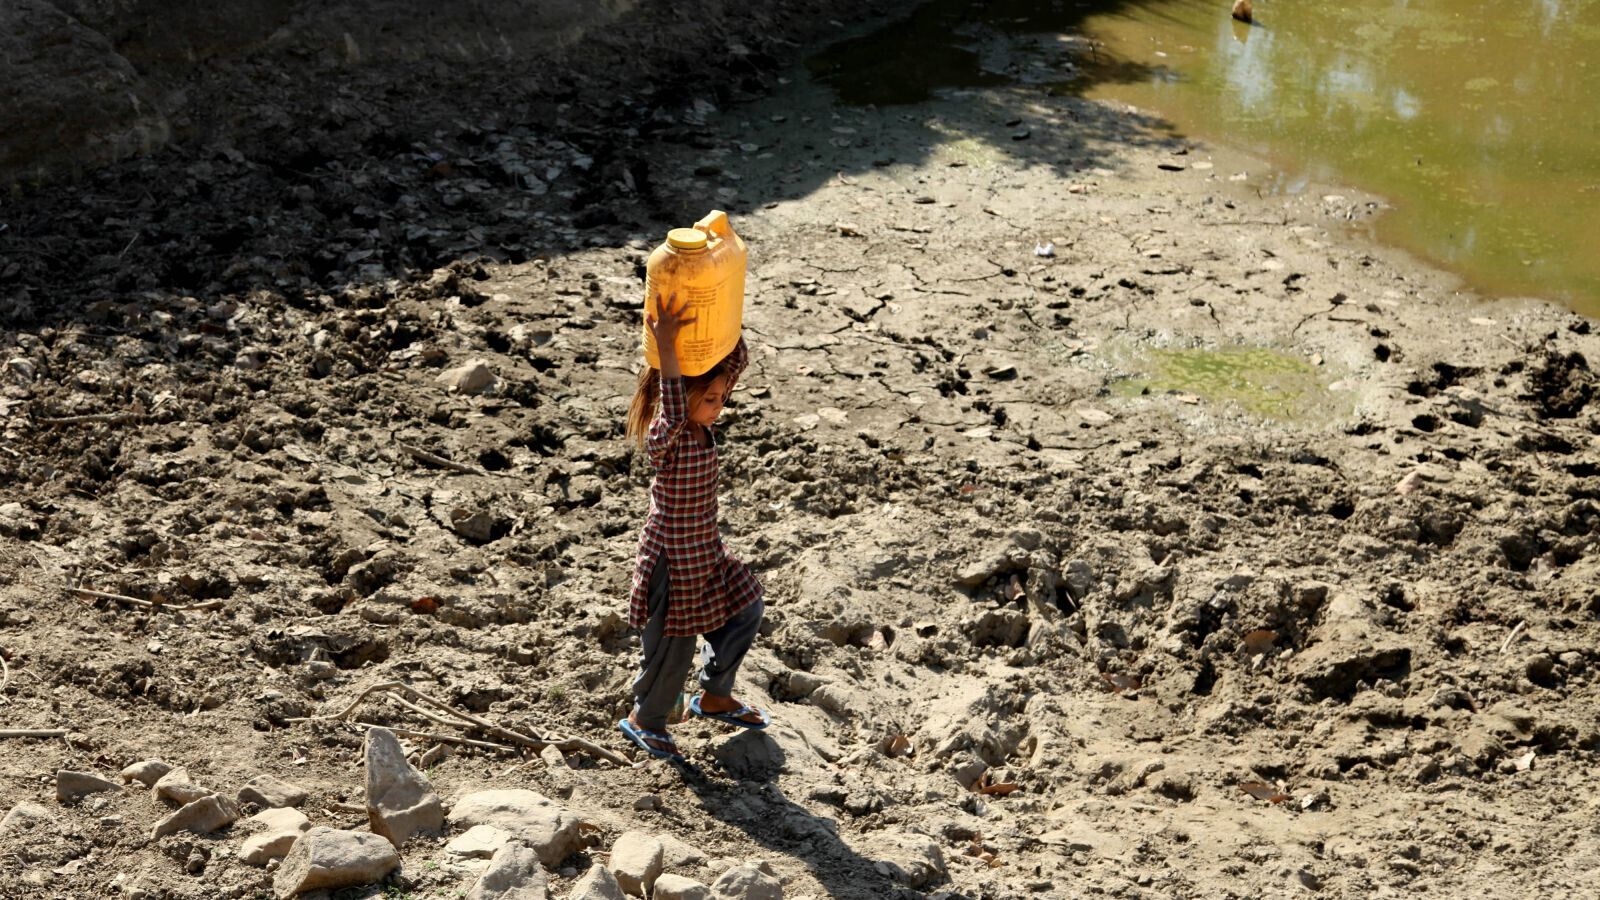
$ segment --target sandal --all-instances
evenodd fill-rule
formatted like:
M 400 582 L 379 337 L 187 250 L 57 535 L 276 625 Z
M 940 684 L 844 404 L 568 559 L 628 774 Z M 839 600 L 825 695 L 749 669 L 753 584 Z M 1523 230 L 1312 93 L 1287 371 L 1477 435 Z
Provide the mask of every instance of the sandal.
M 676 749 L 676 744 L 670 736 L 662 732 L 656 732 L 638 727 L 628 719 L 619 720 L 619 728 L 629 739 L 652 757 L 680 762 L 685 762 L 684 758 Z M 666 750 L 651 745 L 651 741 L 667 744 L 674 749 Z
M 770 723 L 768 716 L 758 708 L 743 704 L 739 709 L 718 713 L 705 712 L 701 706 L 701 696 L 697 695 L 689 702 L 688 709 L 691 714 L 720 721 L 735 726 L 753 730 L 764 730 Z M 753 713 L 760 717 L 760 722 L 753 722 L 743 717 Z

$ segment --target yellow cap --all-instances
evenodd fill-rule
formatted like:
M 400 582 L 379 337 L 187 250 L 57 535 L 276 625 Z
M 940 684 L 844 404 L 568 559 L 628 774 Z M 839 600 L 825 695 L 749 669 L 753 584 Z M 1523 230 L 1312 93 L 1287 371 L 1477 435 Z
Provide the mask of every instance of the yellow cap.
M 667 237 L 668 245 L 675 249 L 696 250 L 704 249 L 707 244 L 707 234 L 695 228 L 677 228 L 669 231 Z

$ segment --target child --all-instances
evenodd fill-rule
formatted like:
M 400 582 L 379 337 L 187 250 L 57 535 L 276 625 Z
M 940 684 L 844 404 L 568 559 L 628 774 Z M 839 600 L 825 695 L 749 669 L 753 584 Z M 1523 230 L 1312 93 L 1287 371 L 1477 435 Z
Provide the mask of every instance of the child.
M 674 346 L 680 330 L 696 320 L 687 316 L 688 300 L 678 305 L 675 294 L 664 302 L 656 295 L 656 316 L 645 319 L 659 352 L 661 369 L 644 369 L 627 419 L 627 435 L 645 448 L 655 473 L 651 486 L 651 507 L 643 530 L 630 596 L 630 624 L 642 630 L 641 670 L 633 683 L 633 712 L 618 724 L 626 736 L 652 756 L 680 762 L 684 760 L 666 729 L 667 719 L 695 657 L 696 635 L 704 635 L 709 651 L 698 676 L 701 693 L 688 704 L 690 713 L 750 729 L 766 728 L 769 720 L 762 711 L 732 698 L 734 675 L 758 631 L 763 613 L 763 589 L 745 565 L 729 554 L 718 532 L 718 458 L 713 427 L 749 358 L 742 337 L 730 355 L 704 374 L 683 378 Z

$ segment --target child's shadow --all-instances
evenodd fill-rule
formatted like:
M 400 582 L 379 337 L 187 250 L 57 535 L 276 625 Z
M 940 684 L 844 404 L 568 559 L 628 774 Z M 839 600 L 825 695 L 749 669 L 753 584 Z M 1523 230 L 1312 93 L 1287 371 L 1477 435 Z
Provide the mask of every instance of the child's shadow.
M 685 784 L 700 798 L 702 808 L 718 820 L 738 828 L 761 845 L 803 861 L 831 898 L 924 898 L 925 894 L 898 884 L 876 868 L 876 862 L 857 853 L 839 835 L 837 821 L 817 815 L 785 798 L 775 780 L 784 768 L 787 756 L 780 742 L 765 731 L 745 731 L 723 744 L 711 768 L 725 770 L 730 777 L 714 775 L 692 764 L 683 766 Z M 960 894 L 950 894 L 951 900 L 959 900 Z

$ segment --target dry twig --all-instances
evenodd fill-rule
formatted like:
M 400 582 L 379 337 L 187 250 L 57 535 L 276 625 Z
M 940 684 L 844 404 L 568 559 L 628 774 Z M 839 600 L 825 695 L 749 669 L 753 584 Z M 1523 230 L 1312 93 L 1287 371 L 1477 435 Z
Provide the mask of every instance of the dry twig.
M 1526 624 L 1526 620 L 1520 620 L 1513 629 L 1503 643 L 1499 651 L 1502 654 L 1506 652 L 1514 641 L 1522 631 Z
M 5 691 L 9 684 L 10 678 L 10 672 L 4 650 L 0 648 L 0 704 L 9 703 L 8 699 L 4 697 Z
M 532 736 L 500 726 L 452 706 L 400 682 L 382 682 L 369 687 L 363 691 L 343 710 L 333 715 L 290 719 L 289 722 L 320 721 L 347 721 L 356 708 L 370 695 L 381 692 L 398 692 L 413 700 L 429 705 L 461 720 L 461 723 L 444 723 L 463 728 L 476 728 L 519 746 L 527 747 L 537 752 L 550 745 L 564 752 L 579 752 L 625 767 L 631 767 L 632 763 L 614 752 L 581 738 L 560 738 L 550 739 Z
M 73 586 L 72 592 L 88 596 L 112 600 L 144 608 L 160 609 L 178 612 L 197 611 L 215 609 L 225 606 L 224 600 L 211 600 L 190 604 L 177 604 L 157 603 L 117 594 L 104 592 Z
M 0 738 L 46 738 L 63 737 L 68 733 L 66 729 L 9 729 L 0 731 Z
M 369 723 L 359 722 L 348 723 L 364 730 L 376 727 L 384 727 L 399 736 L 423 740 L 429 740 L 487 749 L 491 749 L 509 753 L 517 753 L 516 749 L 511 746 L 430 732 L 423 732 L 389 726 L 380 726 Z
M 491 473 L 479 468 L 455 462 L 422 449 L 397 441 L 398 446 L 419 461 L 460 473 L 485 477 L 489 477 Z
M 137 414 L 129 411 L 123 411 L 115 413 L 105 413 L 38 419 L 39 423 L 47 425 L 67 425 L 91 423 L 121 424 L 136 418 Z

